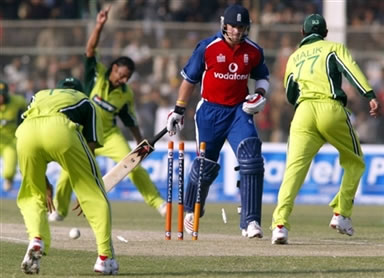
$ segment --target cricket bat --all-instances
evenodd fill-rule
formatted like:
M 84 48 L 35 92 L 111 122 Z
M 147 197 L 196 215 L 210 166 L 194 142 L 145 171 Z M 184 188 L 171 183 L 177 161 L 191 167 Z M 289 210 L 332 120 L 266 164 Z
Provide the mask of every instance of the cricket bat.
M 146 139 L 144 140 L 133 150 L 117 164 L 106 174 L 104 175 L 103 179 L 105 186 L 106 193 L 110 191 L 124 178 L 148 156 L 148 155 L 154 151 L 154 147 L 155 143 L 167 133 L 167 128 L 165 128 L 153 137 L 153 138 L 148 140 Z

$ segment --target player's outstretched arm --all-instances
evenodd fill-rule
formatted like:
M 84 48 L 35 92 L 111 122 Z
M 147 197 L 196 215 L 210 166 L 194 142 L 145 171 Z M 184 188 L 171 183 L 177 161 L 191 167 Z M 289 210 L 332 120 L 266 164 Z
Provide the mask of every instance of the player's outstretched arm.
M 97 16 L 95 28 L 93 30 L 88 40 L 86 48 L 86 55 L 87 57 L 91 57 L 95 56 L 95 50 L 98 44 L 101 32 L 102 32 L 103 27 L 106 22 L 108 18 L 108 14 L 111 7 L 112 6 L 108 6 L 108 8 L 99 12 Z

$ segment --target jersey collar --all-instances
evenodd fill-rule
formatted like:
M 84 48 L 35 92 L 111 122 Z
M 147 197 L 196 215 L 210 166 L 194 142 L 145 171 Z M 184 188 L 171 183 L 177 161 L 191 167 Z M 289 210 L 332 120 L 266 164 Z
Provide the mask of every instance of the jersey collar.
M 226 45 L 233 51 L 236 52 L 239 48 L 244 42 L 246 40 L 242 40 L 239 44 L 236 45 L 232 48 L 226 40 L 224 34 L 220 31 L 215 35 L 220 38 L 221 38 Z
M 300 43 L 299 47 L 304 46 L 302 45 L 308 44 L 321 40 L 323 40 L 323 37 L 321 35 L 314 33 L 313 33 L 309 35 L 305 37 L 304 37 Z

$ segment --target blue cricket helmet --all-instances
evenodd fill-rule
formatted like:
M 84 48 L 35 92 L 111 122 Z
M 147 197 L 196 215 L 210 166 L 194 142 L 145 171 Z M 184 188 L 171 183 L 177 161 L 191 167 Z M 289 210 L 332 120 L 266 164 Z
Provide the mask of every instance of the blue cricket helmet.
M 225 9 L 224 14 L 221 18 L 221 25 L 222 33 L 223 35 L 227 34 L 227 30 L 226 25 L 228 24 L 234 26 L 236 26 L 247 27 L 243 35 L 242 36 L 241 40 L 244 40 L 248 35 L 248 34 L 250 27 L 250 23 L 251 23 L 248 10 L 244 7 L 238 4 L 232 4 Z
M 233 26 L 248 26 L 250 25 L 250 21 L 249 14 L 248 10 L 242 6 L 237 4 L 233 4 L 233 5 L 228 6 L 224 12 L 224 24 L 229 24 Z

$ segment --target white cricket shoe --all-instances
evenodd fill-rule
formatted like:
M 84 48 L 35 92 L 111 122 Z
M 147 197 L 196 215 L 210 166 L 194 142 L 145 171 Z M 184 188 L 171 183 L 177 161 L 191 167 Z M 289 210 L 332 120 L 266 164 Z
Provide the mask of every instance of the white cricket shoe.
M 162 217 L 165 217 L 166 215 L 166 204 L 168 204 L 164 201 L 157 209 L 158 213 L 159 212 Z
M 262 238 L 263 236 L 263 232 L 261 227 L 257 221 L 251 221 L 248 225 L 247 230 L 247 234 L 248 238 L 255 238 L 253 237 Z
M 248 225 L 247 229 L 242 229 L 242 235 L 243 237 L 254 238 L 254 237 L 261 238 L 263 237 L 263 233 L 262 229 L 257 221 L 251 221 Z
M 114 275 L 118 274 L 119 266 L 116 260 L 108 258 L 108 257 L 103 260 L 99 255 L 94 266 L 94 271 L 103 274 L 110 275 Z
M 283 225 L 279 225 L 275 227 L 272 232 L 272 244 L 288 244 L 288 231 Z
M 194 213 L 190 212 L 188 213 L 186 213 L 184 220 L 184 226 L 185 230 L 188 234 L 192 235 L 193 231 L 194 221 Z
M 53 211 L 52 213 L 49 213 L 48 217 L 48 221 L 51 222 L 56 222 L 63 221 L 64 219 L 64 217 L 60 215 L 57 211 Z
M 354 230 L 352 226 L 352 223 L 351 218 L 348 218 L 343 216 L 339 214 L 334 214 L 329 225 L 331 228 L 336 229 L 339 233 L 344 234 L 351 236 L 354 234 Z
M 37 274 L 39 273 L 40 265 L 40 260 L 43 254 L 44 248 L 44 244 L 42 240 L 40 239 L 35 238 L 30 241 L 25 256 L 21 264 L 21 270 L 26 274 Z
M 241 232 L 243 237 L 248 237 L 247 229 L 242 229 Z

